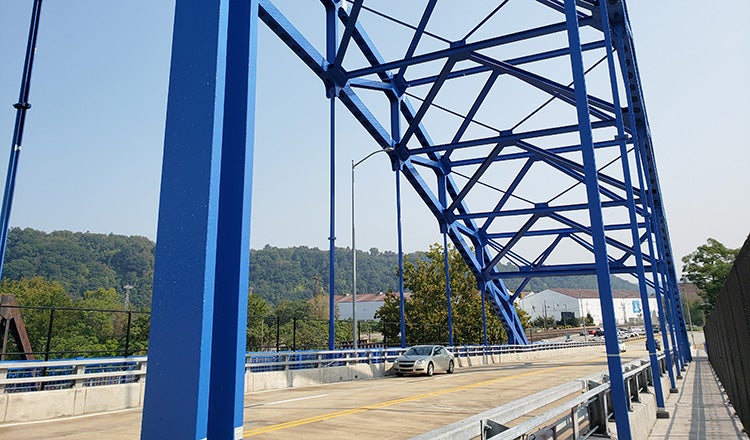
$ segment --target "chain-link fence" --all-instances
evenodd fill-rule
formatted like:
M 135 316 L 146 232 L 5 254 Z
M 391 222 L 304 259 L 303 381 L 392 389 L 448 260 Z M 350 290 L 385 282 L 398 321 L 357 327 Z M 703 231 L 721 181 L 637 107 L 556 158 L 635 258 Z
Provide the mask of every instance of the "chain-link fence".
M 713 310 L 707 319 L 704 329 L 709 360 L 723 386 L 745 429 L 750 429 L 750 358 L 750 237 L 746 241 L 735 261 L 725 285 L 718 296 Z

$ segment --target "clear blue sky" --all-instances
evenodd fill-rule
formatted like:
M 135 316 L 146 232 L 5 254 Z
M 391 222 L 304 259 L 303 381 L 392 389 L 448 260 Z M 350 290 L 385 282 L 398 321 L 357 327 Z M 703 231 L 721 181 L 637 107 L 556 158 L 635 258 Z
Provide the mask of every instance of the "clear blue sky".
M 124 3 L 96 0 L 45 1 L 28 116 L 11 225 L 51 231 L 62 229 L 155 237 L 174 0 L 130 0 Z M 750 123 L 750 31 L 746 24 L 750 3 L 739 0 L 722 1 L 721 7 L 707 7 L 697 0 L 652 2 L 632 0 L 628 3 L 675 255 L 686 255 L 711 236 L 732 247 L 739 247 L 750 230 L 750 172 L 750 145 L 745 132 Z M 326 248 L 328 233 L 328 194 L 327 105 L 320 82 L 261 24 L 259 61 L 258 106 L 251 247 L 304 245 Z M 358 249 L 395 250 L 394 179 L 384 155 L 375 156 L 357 168 Z M 0 176 L 4 177 L 15 112 L 11 106 L 17 99 L 31 0 L 12 0 L 0 5 L 0 147 Z M 350 163 L 376 148 L 340 105 L 338 175 L 337 245 L 350 246 Z M 405 251 L 421 250 L 441 240 L 435 221 L 405 184 L 404 207 Z M 322 40 L 322 14 L 300 14 L 300 26 L 316 44 Z M 365 3 L 377 8 L 379 1 Z M 319 2 L 310 2 L 320 12 Z

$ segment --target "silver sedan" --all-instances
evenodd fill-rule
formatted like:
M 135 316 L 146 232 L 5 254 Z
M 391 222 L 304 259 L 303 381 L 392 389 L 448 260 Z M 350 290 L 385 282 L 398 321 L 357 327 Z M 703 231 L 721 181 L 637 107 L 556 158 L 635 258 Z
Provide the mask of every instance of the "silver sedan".
M 438 345 L 418 345 L 410 348 L 394 362 L 393 369 L 397 376 L 402 376 L 405 374 L 425 374 L 431 377 L 435 371 L 445 372 L 449 374 L 453 373 L 455 368 L 455 362 L 453 354 L 448 351 L 444 346 Z

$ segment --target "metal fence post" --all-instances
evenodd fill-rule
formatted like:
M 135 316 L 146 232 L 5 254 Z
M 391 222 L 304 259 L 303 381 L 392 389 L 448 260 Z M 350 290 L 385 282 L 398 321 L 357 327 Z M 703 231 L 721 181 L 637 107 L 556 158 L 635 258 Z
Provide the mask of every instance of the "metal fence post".
M 293 319 L 293 351 L 297 351 L 297 318 L 296 315 Z
M 131 327 L 132 313 L 133 312 L 129 311 L 127 313 L 128 317 L 127 321 L 126 336 L 124 353 L 124 357 L 128 357 L 129 355 L 130 336 L 131 332 Z
M 280 317 L 276 315 L 276 352 L 278 352 L 280 348 Z
M 52 333 L 54 318 L 55 309 L 54 307 L 50 309 L 50 316 L 48 324 L 47 338 L 45 347 L 45 351 L 44 360 L 47 361 L 49 360 L 49 355 L 51 347 L 51 341 Z

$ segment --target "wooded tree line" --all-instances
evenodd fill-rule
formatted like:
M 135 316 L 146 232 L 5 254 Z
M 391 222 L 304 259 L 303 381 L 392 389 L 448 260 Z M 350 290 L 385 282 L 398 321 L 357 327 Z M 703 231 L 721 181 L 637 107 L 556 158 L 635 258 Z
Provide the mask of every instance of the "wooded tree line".
M 125 355 L 126 347 L 128 354 L 145 354 L 147 346 L 149 326 L 149 313 L 128 312 L 114 288 L 107 289 L 101 288 L 84 292 L 80 297 L 74 299 L 60 283 L 49 281 L 41 277 L 32 277 L 19 280 L 4 279 L 0 285 L 0 292 L 14 296 L 19 306 L 34 307 L 20 309 L 26 331 L 36 359 L 84 356 L 88 357 Z M 22 351 L 11 338 L 7 353 L 18 353 Z
M 146 237 L 62 231 L 48 233 L 28 228 L 13 228 L 9 230 L 7 254 L 2 278 L 18 280 L 37 276 L 59 283 L 72 299 L 81 299 L 86 291 L 100 289 L 114 289 L 124 302 L 125 285 L 135 286 L 130 291 L 130 303 L 136 308 L 150 308 L 153 282 L 154 260 L 154 243 Z M 273 304 L 278 304 L 284 300 L 308 300 L 317 294 L 329 294 L 328 251 L 304 246 L 281 248 L 266 245 L 263 249 L 250 250 L 250 291 Z M 366 293 L 398 291 L 397 264 L 397 253 L 372 248 L 368 251 L 357 251 L 358 292 Z M 597 288 L 594 276 L 576 276 L 572 277 L 555 277 L 532 280 L 527 289 L 539 291 L 552 287 L 565 288 Z M 351 248 L 337 248 L 335 253 L 336 295 L 351 293 Z M 633 289 L 634 285 L 613 276 L 613 289 Z M 405 255 L 411 262 L 425 258 L 423 251 Z M 520 280 L 508 280 L 508 287 L 515 288 Z
M 149 311 L 154 262 L 154 243 L 145 238 L 63 231 L 47 233 L 30 229 L 12 228 L 9 235 L 8 255 L 0 292 L 15 295 L 20 305 L 55 307 L 50 352 L 95 352 L 103 354 L 122 354 L 127 335 L 131 353 L 145 349 L 148 335 L 148 314 L 131 314 L 131 331 L 128 336 L 124 285 L 131 285 L 130 306 L 132 310 Z M 328 336 L 328 251 L 305 247 L 281 248 L 266 246 L 258 250 L 251 250 L 250 294 L 248 304 L 248 349 L 266 347 L 325 348 Z M 406 309 L 409 343 L 448 341 L 442 249 L 436 243 L 428 251 L 405 255 L 405 287 L 414 294 Z M 450 262 L 454 339 L 456 343 L 480 343 L 482 339 L 481 298 L 472 275 L 458 253 L 450 249 Z M 373 248 L 358 254 L 358 290 L 363 293 L 397 291 L 397 254 Z M 44 351 L 49 333 L 50 309 L 23 311 L 34 351 Z M 595 288 L 595 277 L 572 277 L 535 280 L 529 286 L 536 291 L 550 287 Z M 351 250 L 336 249 L 337 294 L 350 293 Z M 383 333 L 390 342 L 397 342 L 398 301 L 390 295 L 380 315 Z M 506 340 L 502 327 L 488 306 L 486 315 L 489 342 L 494 343 Z M 351 343 L 351 323 L 336 322 L 337 343 Z M 618 278 L 613 278 L 614 288 L 630 288 L 634 286 Z M 121 310 L 121 313 L 67 310 L 68 308 Z M 507 283 L 512 289 L 519 281 Z

